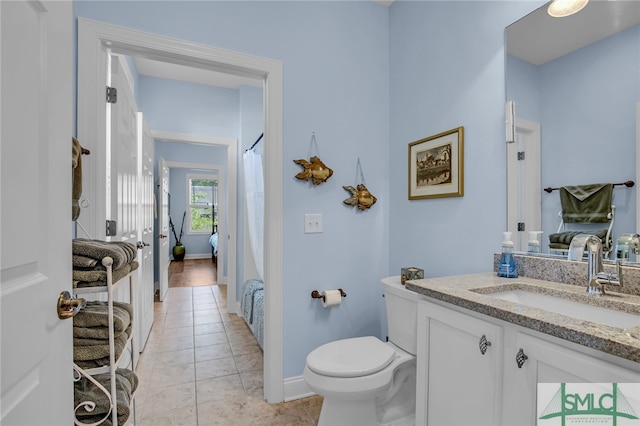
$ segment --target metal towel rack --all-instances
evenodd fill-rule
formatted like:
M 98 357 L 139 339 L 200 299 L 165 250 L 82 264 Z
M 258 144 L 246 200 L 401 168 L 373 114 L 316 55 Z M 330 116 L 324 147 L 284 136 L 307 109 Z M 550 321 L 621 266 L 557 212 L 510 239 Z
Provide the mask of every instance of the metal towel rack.
M 621 186 L 623 185 L 630 188 L 631 186 L 632 188 L 635 184 L 634 181 L 630 180 L 627 181 L 619 183 L 614 183 L 613 186 Z M 547 187 L 548 188 L 544 188 L 544 191 L 548 193 L 550 193 L 555 190 L 559 190 L 561 188 L 557 188 Z

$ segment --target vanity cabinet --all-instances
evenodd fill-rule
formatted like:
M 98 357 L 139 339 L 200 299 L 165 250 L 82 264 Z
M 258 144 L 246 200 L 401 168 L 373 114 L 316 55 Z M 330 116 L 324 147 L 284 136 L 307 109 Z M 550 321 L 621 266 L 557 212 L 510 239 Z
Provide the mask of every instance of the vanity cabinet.
M 420 300 L 418 307 L 417 392 L 416 425 L 494 425 L 499 424 L 501 406 L 500 401 L 502 381 L 502 339 L 503 331 L 501 326 L 426 301 Z
M 635 371 L 631 362 L 625 366 L 625 360 L 591 350 L 592 354 L 587 354 L 588 348 L 583 349 L 578 345 L 560 341 L 556 338 L 536 337 L 516 326 L 510 325 L 505 346 L 504 385 L 503 403 L 504 407 L 502 425 L 529 425 L 536 424 L 537 406 L 537 383 L 640 383 L 640 365 L 636 365 Z M 520 356 L 521 368 L 515 358 L 519 352 L 527 358 Z
M 416 413 L 416 425 L 536 425 L 538 383 L 573 383 L 578 382 L 601 383 L 640 383 L 640 364 L 617 357 L 444 302 L 427 299 L 419 301 L 418 314 Z

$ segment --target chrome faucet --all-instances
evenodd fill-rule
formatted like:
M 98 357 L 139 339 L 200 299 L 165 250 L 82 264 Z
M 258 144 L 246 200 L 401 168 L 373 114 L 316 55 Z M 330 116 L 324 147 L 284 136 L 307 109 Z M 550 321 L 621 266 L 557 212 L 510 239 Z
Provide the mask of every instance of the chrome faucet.
M 605 294 L 604 284 L 622 287 L 623 285 L 621 263 L 620 259 L 616 261 L 616 274 L 603 272 L 602 253 L 602 243 L 600 238 L 590 234 L 585 241 L 585 245 L 588 252 L 587 263 L 588 261 L 588 277 L 587 293 L 597 295 L 601 295 Z
M 582 259 L 585 248 L 587 252 L 587 293 L 597 295 L 601 295 L 605 294 L 604 284 L 622 287 L 623 285 L 621 262 L 619 258 L 616 262 L 616 274 L 603 272 L 602 252 L 603 252 L 601 239 L 595 235 L 587 234 L 580 234 L 575 236 L 571 242 L 568 259 L 578 261 Z

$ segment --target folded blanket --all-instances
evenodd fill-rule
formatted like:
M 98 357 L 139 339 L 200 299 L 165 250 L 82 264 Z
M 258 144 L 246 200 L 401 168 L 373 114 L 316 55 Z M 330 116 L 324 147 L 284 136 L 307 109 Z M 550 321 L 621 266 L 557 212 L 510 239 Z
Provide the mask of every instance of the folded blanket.
M 73 350 L 74 362 L 98 360 L 105 358 L 109 358 L 110 354 L 109 339 L 89 339 L 73 338 Z M 114 338 L 114 349 L 115 357 L 118 358 L 124 349 L 128 339 L 131 334 L 131 326 L 116 338 Z
M 90 401 L 97 403 L 94 411 L 88 412 L 82 407 L 76 411 L 76 418 L 83 423 L 90 424 L 99 421 L 107 415 L 111 410 L 110 404 L 107 395 L 94 384 L 84 377 L 74 384 L 74 406 L 77 406 L 83 402 Z M 130 406 L 132 397 L 138 386 L 138 378 L 134 372 L 126 369 L 118 369 L 115 376 L 116 382 L 116 396 L 118 425 L 124 425 L 130 415 Z M 111 374 L 101 374 L 93 377 L 97 381 L 109 391 L 111 390 Z M 101 425 L 112 425 L 112 416 L 110 415 Z
M 260 347 L 264 347 L 264 289 L 256 290 L 254 297 L 253 316 L 252 330 L 254 335 L 260 346 Z
M 609 215 L 611 211 L 613 185 L 609 183 L 605 184 L 593 184 L 561 187 L 559 192 L 562 209 L 562 218 L 565 223 L 606 223 L 610 221 Z
M 99 286 L 106 286 L 107 272 L 103 270 L 79 270 L 73 269 L 73 284 L 75 288 Z M 132 261 L 119 268 L 112 271 L 113 283 L 118 281 L 125 277 L 129 273 L 138 269 L 139 265 L 137 261 Z
M 102 259 L 107 256 L 112 258 L 114 262 L 112 267 L 115 271 L 134 260 L 137 254 L 137 249 L 135 245 L 129 242 L 115 241 L 108 242 L 104 241 L 78 238 L 72 241 L 72 254 L 82 256 L 96 260 L 101 264 Z
M 89 301 L 85 307 L 73 318 L 73 333 L 75 338 L 108 339 L 108 331 L 109 323 L 107 302 L 93 301 Z M 130 303 L 113 302 L 113 316 L 114 332 L 117 336 L 124 332 L 130 326 L 133 316 L 133 309 Z
M 253 305 L 254 295 L 257 290 L 265 288 L 264 287 L 263 281 L 256 279 L 249 279 L 244 283 L 243 287 L 242 296 L 240 301 L 241 305 L 241 311 L 245 320 L 249 324 L 253 324 Z

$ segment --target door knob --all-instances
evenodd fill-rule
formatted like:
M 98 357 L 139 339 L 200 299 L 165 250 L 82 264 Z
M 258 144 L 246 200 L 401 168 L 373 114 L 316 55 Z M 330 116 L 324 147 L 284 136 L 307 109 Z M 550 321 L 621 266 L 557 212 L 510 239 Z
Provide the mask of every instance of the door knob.
M 64 291 L 60 293 L 57 304 L 57 311 L 59 319 L 66 319 L 74 317 L 80 310 L 86 306 L 87 301 L 82 298 L 73 298 L 68 291 Z
M 158 238 L 163 239 L 163 238 L 167 238 L 167 236 L 163 234 L 159 234 L 158 237 Z
M 149 246 L 149 244 L 145 242 L 139 241 L 138 241 L 136 245 L 138 249 L 142 249 L 146 246 Z

